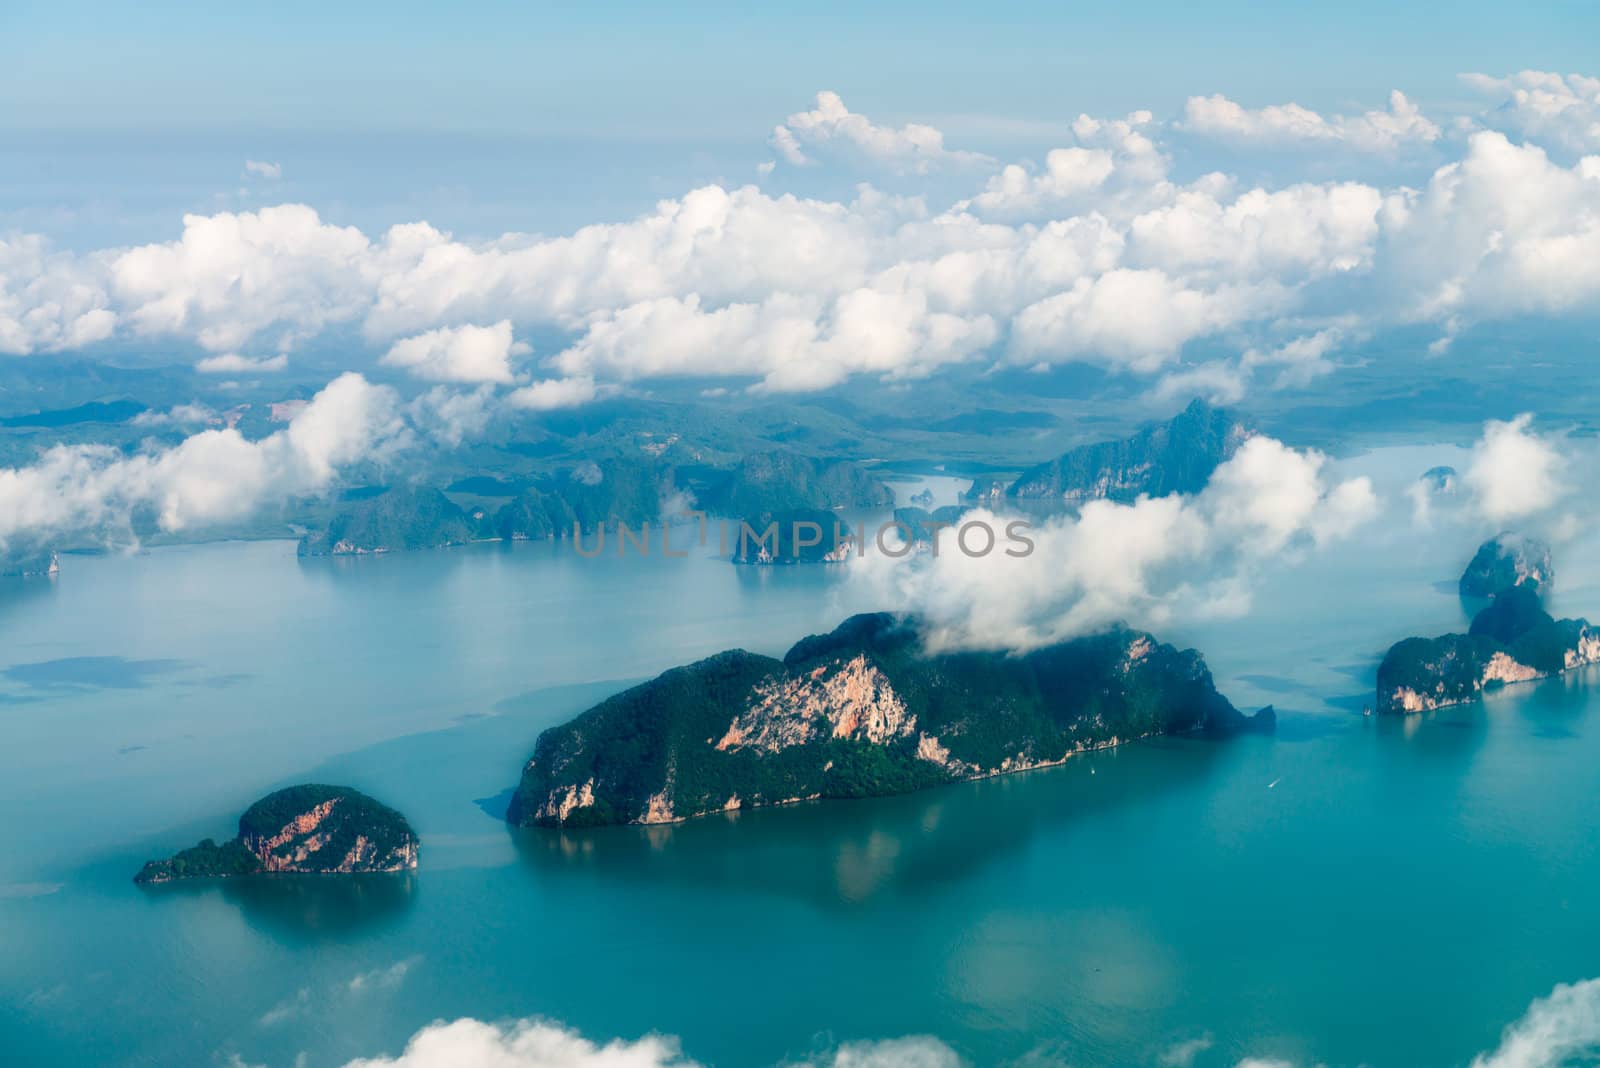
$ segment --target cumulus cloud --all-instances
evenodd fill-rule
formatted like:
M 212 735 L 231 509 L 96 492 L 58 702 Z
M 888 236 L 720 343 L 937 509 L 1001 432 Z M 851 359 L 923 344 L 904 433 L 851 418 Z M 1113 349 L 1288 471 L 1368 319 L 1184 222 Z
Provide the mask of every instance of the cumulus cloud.
M 23 235 L 10 239 L 0 238 L 0 354 L 27 355 L 34 352 L 82 347 L 110 337 L 118 321 L 100 276 L 69 254 L 53 253 L 47 241 L 39 235 Z
M 203 358 L 195 363 L 195 371 L 204 374 L 235 374 L 274 373 L 284 370 L 288 365 L 288 356 L 282 353 L 268 357 L 250 357 L 235 353 L 227 353 Z
M 1600 78 L 1543 71 L 1525 70 L 1506 77 L 1495 77 L 1479 73 L 1463 74 L 1462 81 L 1498 102 L 1496 109 L 1482 116 L 1484 122 L 1493 127 L 1506 129 L 1524 138 L 1575 152 L 1592 152 L 1600 148 Z
M 0 352 L 65 350 L 120 335 L 178 338 L 202 347 L 221 372 L 238 352 L 284 353 L 331 328 L 355 329 L 384 360 L 428 381 L 521 386 L 519 404 L 579 404 L 619 385 L 666 376 L 708 377 L 768 391 L 820 390 L 858 376 L 910 379 L 956 364 L 1092 362 L 1126 374 L 1164 376 L 1158 390 L 1236 397 L 1252 388 L 1300 386 L 1330 370 L 1334 339 L 1416 322 L 1436 324 L 1441 344 L 1479 320 L 1580 313 L 1600 297 L 1600 156 L 1564 165 L 1487 129 L 1448 144 L 1461 155 L 1409 188 L 1338 179 L 1250 184 L 1217 172 L 1178 180 L 1165 142 L 1172 130 L 1143 111 L 1112 120 L 1080 115 L 1039 163 L 991 164 L 973 194 L 943 206 L 862 186 L 848 201 L 712 184 L 663 201 L 635 217 L 549 237 L 516 233 L 470 242 L 418 221 L 370 234 L 328 222 L 306 204 L 187 217 L 174 240 L 81 254 L 59 253 L 37 235 L 0 241 Z M 1197 98 L 1184 126 L 1322 143 L 1349 152 L 1432 139 L 1432 125 L 1399 96 L 1384 110 L 1332 118 L 1288 106 L 1251 110 L 1217 98 Z M 785 121 L 777 145 L 802 157 L 841 146 L 917 175 L 938 162 L 968 161 L 925 127 L 878 127 L 825 93 L 816 108 Z M 519 371 L 516 336 L 536 327 L 566 338 L 563 347 Z M 1221 341 L 1238 353 L 1201 370 L 1183 365 L 1196 343 Z M 1589 83 L 1567 77 L 1560 84 L 1581 104 Z
M 1563 462 L 1561 453 L 1553 442 L 1530 432 L 1532 414 L 1524 414 L 1508 421 L 1491 421 L 1486 424 L 1483 435 L 1473 448 L 1463 479 L 1477 511 L 1496 525 L 1521 520 L 1551 508 L 1560 500 L 1566 489 L 1561 478 Z
M 1324 475 L 1325 457 L 1313 451 L 1299 452 L 1264 436 L 1249 439 L 1197 495 L 1141 499 L 1131 504 L 1093 500 L 1075 516 L 1047 520 L 1026 534 L 1035 544 L 1027 555 L 1010 556 L 1001 551 L 973 557 L 961 551 L 952 531 L 941 532 L 940 552 L 902 561 L 870 553 L 852 563 L 857 580 L 871 584 L 883 602 L 924 617 L 929 626 L 927 639 L 934 648 L 1028 648 L 1091 632 L 1118 621 L 1156 628 L 1176 616 L 1199 617 L 1247 609 L 1249 574 L 1262 562 L 1300 547 L 1312 547 L 1345 536 L 1378 513 L 1378 502 L 1371 483 L 1363 477 L 1330 485 Z M 1014 518 L 978 509 L 963 518 L 1003 532 Z
M 842 148 L 873 163 L 904 173 L 925 174 L 939 166 L 979 166 L 993 163 L 989 156 L 946 148 L 941 130 L 915 122 L 896 129 L 876 124 L 862 114 L 850 112 L 837 92 L 819 91 L 814 109 L 793 114 L 773 130 L 771 145 L 790 164 L 805 165 L 816 162 L 808 152 L 824 152 Z
M 595 398 L 598 391 L 594 378 L 584 375 L 561 379 L 549 379 L 536 382 L 511 392 L 507 401 L 514 407 L 535 411 L 545 411 L 580 406 Z
M 1434 142 L 1442 135 L 1439 127 L 1427 118 L 1401 91 L 1395 90 L 1390 93 L 1388 109 L 1373 109 L 1356 116 L 1335 115 L 1330 118 L 1294 103 L 1250 109 L 1222 95 L 1190 97 L 1180 127 L 1192 133 L 1253 145 L 1335 144 L 1366 152 L 1391 152 L 1407 144 Z
M 246 175 L 271 180 L 281 179 L 283 172 L 281 163 L 255 160 L 246 160 L 244 170 Z
M 1557 985 L 1547 997 L 1533 1001 L 1523 1017 L 1506 1028 L 1497 1049 L 1479 1055 L 1472 1061 L 1472 1068 L 1557 1068 L 1562 1065 L 1594 1061 L 1600 1054 L 1600 979 L 1590 979 L 1575 983 Z
M 396 342 L 382 358 L 381 363 L 405 369 L 415 377 L 432 381 L 467 383 L 510 383 L 513 379 L 512 357 L 529 354 L 531 346 L 514 341 L 511 321 L 504 319 L 490 326 L 463 325 L 436 329 Z
M 684 1055 L 677 1038 L 651 1034 L 634 1041 L 618 1039 L 601 1045 L 555 1023 L 530 1018 L 500 1025 L 463 1018 L 448 1022 L 438 1021 L 416 1033 L 399 1056 L 353 1060 L 344 1068 L 698 1068 L 699 1063 Z M 960 1068 L 965 1063 L 954 1051 L 934 1038 L 915 1036 L 884 1041 L 847 1043 L 822 1056 L 791 1063 L 792 1068 Z
M 408 431 L 396 410 L 396 399 L 391 390 L 371 385 L 358 374 L 346 373 L 328 384 L 281 430 L 253 442 L 231 427 L 203 430 L 172 447 L 128 455 L 113 447 L 88 444 L 53 446 L 31 466 L 0 469 L 0 546 L 19 536 L 35 537 L 57 531 L 98 531 L 110 539 L 129 538 L 134 511 L 148 508 L 161 530 L 176 531 L 244 517 L 268 500 L 326 489 L 341 468 L 403 445 Z

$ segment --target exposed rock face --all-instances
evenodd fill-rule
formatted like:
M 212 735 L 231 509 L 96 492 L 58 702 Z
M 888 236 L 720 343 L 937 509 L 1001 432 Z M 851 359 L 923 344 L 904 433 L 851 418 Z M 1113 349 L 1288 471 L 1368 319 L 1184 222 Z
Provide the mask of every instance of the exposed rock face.
M 212 877 L 259 873 L 340 874 L 400 871 L 417 867 L 418 838 L 400 813 L 349 787 L 307 784 L 276 791 L 252 805 L 240 818 L 238 837 L 220 846 L 209 839 L 166 860 L 148 862 L 135 879 L 140 883 L 159 883 L 181 878 Z
M 1119 629 L 1017 655 L 980 652 L 926 654 L 915 622 L 879 614 L 853 617 L 831 633 L 802 640 L 780 661 L 736 649 L 675 670 L 608 700 L 540 738 L 507 814 L 513 823 L 553 826 L 669 822 L 729 809 L 898 792 L 959 780 L 1057 764 L 1078 753 L 1164 732 L 1271 730 L 1271 711 L 1246 718 L 1217 692 L 1199 654 L 1161 644 L 1147 634 Z
M 1405 639 L 1391 647 L 1377 670 L 1377 707 L 1380 712 L 1405 714 L 1423 712 L 1476 699 L 1485 691 L 1504 685 L 1535 680 L 1600 661 L 1600 634 L 1584 619 L 1554 620 L 1544 609 L 1532 583 L 1505 588 L 1474 618 L 1469 633 Z
M 1481 545 L 1459 580 L 1460 596 L 1474 598 L 1489 598 L 1511 587 L 1527 585 L 1537 590 L 1547 589 L 1553 578 L 1550 546 L 1536 539 L 1512 533 L 1502 533 Z
M 1175 493 L 1194 493 L 1203 488 L 1216 468 L 1232 456 L 1254 432 L 1229 412 L 1197 399 L 1170 421 L 1145 427 L 1130 438 L 1093 444 L 1073 449 L 1055 460 L 1024 472 L 1005 492 L 1012 498 L 1051 499 L 1075 503 L 1101 498 L 1129 502 L 1141 495 L 1163 496 Z M 978 496 L 980 487 L 975 483 L 972 494 Z

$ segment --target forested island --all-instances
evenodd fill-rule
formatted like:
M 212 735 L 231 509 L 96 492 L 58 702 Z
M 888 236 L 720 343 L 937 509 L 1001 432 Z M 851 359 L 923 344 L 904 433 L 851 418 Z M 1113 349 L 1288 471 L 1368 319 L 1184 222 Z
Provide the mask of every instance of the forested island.
M 182 879 L 227 877 L 260 873 L 343 874 L 401 871 L 417 867 L 418 839 L 405 817 L 395 810 L 349 787 L 304 783 L 277 791 L 252 804 L 239 818 L 237 837 L 220 844 L 209 838 L 166 859 L 148 861 L 134 879 L 141 884 L 164 883 Z
M 831 633 L 802 639 L 780 660 L 735 649 L 671 671 L 602 702 L 569 723 L 543 732 L 522 777 L 506 817 L 515 824 L 574 827 L 606 824 L 672 822 L 718 811 L 813 799 L 875 796 L 1062 763 L 1072 755 L 1153 735 L 1198 732 L 1220 735 L 1274 729 L 1270 708 L 1246 717 L 1218 692 L 1200 654 L 1160 643 L 1149 634 L 1120 628 L 1015 655 L 999 652 L 925 652 L 919 622 L 881 613 L 851 617 Z
M 1391 646 L 1379 666 L 1377 677 L 1377 710 L 1389 714 L 1419 713 L 1470 701 L 1499 686 L 1544 678 L 1600 661 L 1600 634 L 1583 618 L 1555 620 L 1544 608 L 1542 595 L 1552 573 L 1549 548 L 1534 540 L 1503 533 L 1480 547 L 1457 584 L 1464 598 L 1490 597 L 1489 603 L 1474 615 L 1468 632 L 1405 639 Z

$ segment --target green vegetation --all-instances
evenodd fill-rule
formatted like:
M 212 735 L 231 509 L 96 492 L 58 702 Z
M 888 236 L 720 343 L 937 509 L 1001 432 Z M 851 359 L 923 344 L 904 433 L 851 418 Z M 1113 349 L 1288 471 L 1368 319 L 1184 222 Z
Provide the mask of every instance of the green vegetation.
M 214 878 L 253 874 L 264 870 L 263 862 L 236 837 L 218 845 L 212 838 L 205 838 L 195 846 L 180 851 L 169 859 L 148 861 L 135 877 L 135 882 L 143 884 L 157 883 L 189 878 Z
M 461 545 L 476 539 L 483 528 L 483 519 L 470 515 L 435 488 L 400 487 L 350 501 L 347 508 L 336 513 L 325 529 L 304 535 L 297 550 L 301 556 L 314 556 L 377 553 Z
M 1543 608 L 1535 580 L 1506 586 L 1473 619 L 1468 634 L 1449 634 L 1431 638 L 1407 638 L 1390 647 L 1377 672 L 1377 709 L 1386 713 L 1414 713 L 1468 701 L 1497 686 L 1549 676 L 1600 658 L 1600 638 L 1583 619 L 1554 620 Z
M 1171 421 L 1146 426 L 1129 438 L 1092 444 L 1070 450 L 1053 461 L 1026 470 L 1004 491 L 1008 497 L 1078 501 L 1100 498 L 1129 502 L 1141 495 L 1163 496 L 1175 493 L 1194 493 L 1203 488 L 1214 470 L 1231 456 L 1252 432 L 1229 412 L 1196 399 Z M 971 491 L 974 496 L 993 491 L 988 480 L 980 480 Z
M 320 874 L 391 871 L 416 867 L 418 838 L 401 813 L 349 787 L 304 783 L 277 791 L 252 804 L 239 819 L 239 836 L 220 845 L 208 838 L 166 860 L 149 861 L 134 879 L 140 883 L 159 883 L 185 878 L 220 877 L 269 872 Z
M 796 799 L 878 795 L 1057 762 L 1072 753 L 1153 734 L 1205 731 L 1220 734 L 1273 727 L 1271 711 L 1246 718 L 1218 693 L 1200 655 L 1158 643 L 1148 635 L 1120 628 L 1017 655 L 995 652 L 925 653 L 917 623 L 876 613 L 850 618 L 832 633 L 799 641 L 781 661 L 736 649 L 672 670 L 542 734 L 507 814 L 513 823 L 572 826 L 681 819 L 731 807 L 770 805 Z
M 757 451 L 746 455 L 733 470 L 710 482 L 697 496 L 706 512 L 727 516 L 749 516 L 803 509 L 863 508 L 888 508 L 894 504 L 893 491 L 861 465 L 846 460 L 822 461 L 785 450 Z

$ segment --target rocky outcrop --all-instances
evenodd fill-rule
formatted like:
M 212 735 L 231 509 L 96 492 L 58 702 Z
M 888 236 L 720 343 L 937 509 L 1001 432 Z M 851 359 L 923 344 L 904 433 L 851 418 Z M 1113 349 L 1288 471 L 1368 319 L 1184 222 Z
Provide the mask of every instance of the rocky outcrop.
M 351 788 L 307 783 L 280 790 L 256 802 L 240 817 L 238 837 L 220 845 L 210 838 L 165 860 L 148 862 L 134 880 L 141 883 L 158 883 L 187 878 L 220 877 L 258 873 L 343 874 L 401 871 L 417 867 L 418 840 L 402 814 Z
M 614 697 L 540 737 L 507 813 L 513 823 L 552 826 L 671 822 L 719 811 L 818 799 L 877 795 L 1057 764 L 1079 753 L 1157 734 L 1272 730 L 1271 710 L 1245 717 L 1217 692 L 1200 654 L 1163 645 L 1148 634 L 1121 628 L 1016 655 L 998 652 L 926 652 L 917 621 L 878 614 L 853 617 L 831 633 L 804 639 L 780 661 L 736 649 L 675 670 Z
M 57 575 L 60 569 L 58 553 L 48 545 L 14 542 L 0 546 L 0 577 L 23 578 L 49 577 Z
M 1554 578 L 1550 547 L 1538 539 L 1508 532 L 1504 532 L 1482 544 L 1460 578 L 1458 585 L 1460 596 L 1471 598 L 1491 598 L 1508 588 L 1527 585 L 1537 590 L 1547 589 Z

